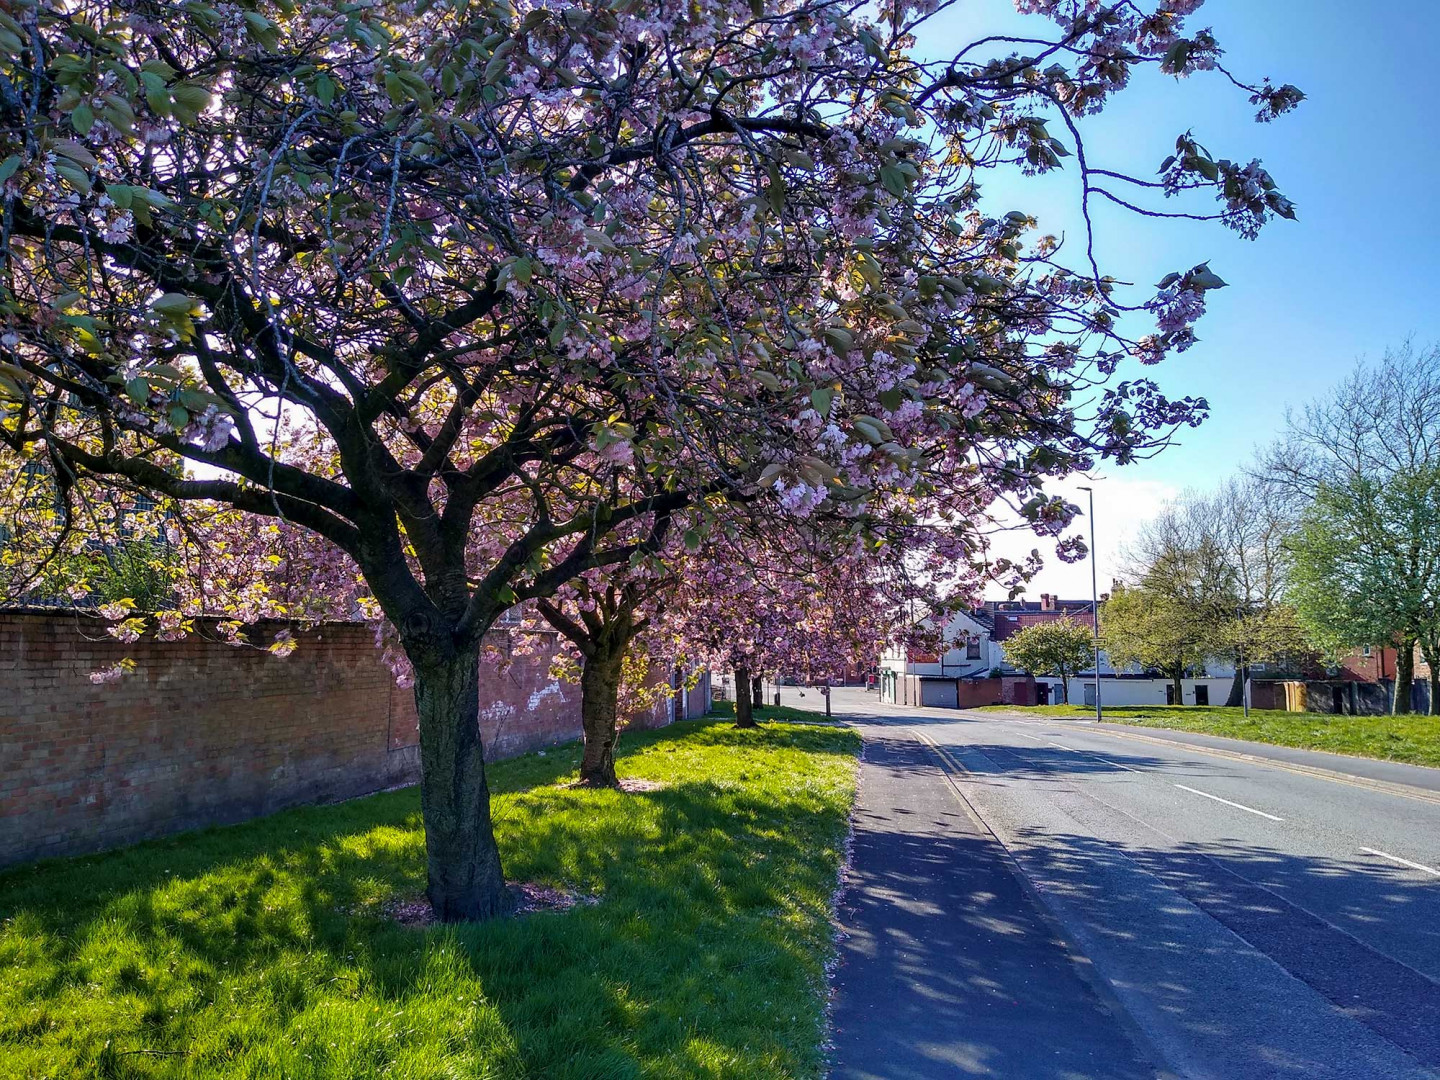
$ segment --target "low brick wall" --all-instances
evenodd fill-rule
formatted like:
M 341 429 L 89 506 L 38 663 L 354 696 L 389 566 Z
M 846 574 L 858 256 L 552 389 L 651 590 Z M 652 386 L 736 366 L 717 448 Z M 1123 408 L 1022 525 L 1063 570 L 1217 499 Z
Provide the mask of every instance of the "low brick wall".
M 396 686 L 365 625 L 325 624 L 297 635 L 301 645 L 288 659 L 197 637 L 170 643 L 149 639 L 123 645 L 104 636 L 102 623 L 70 613 L 0 612 L 0 866 L 46 857 L 100 850 L 191 828 L 240 821 L 304 803 L 344 799 L 418 780 L 418 723 L 412 692 Z M 507 669 L 481 668 L 482 733 L 488 758 L 511 756 L 580 737 L 579 687 L 548 678 L 555 638 L 545 634 L 542 646 L 515 657 Z M 138 669 L 117 682 L 96 685 L 88 677 L 124 657 L 135 658 Z M 663 701 L 641 727 L 668 723 L 671 705 Z M 510 636 L 493 631 L 490 644 L 508 652 Z M 279 626 L 258 628 L 253 640 L 267 640 Z

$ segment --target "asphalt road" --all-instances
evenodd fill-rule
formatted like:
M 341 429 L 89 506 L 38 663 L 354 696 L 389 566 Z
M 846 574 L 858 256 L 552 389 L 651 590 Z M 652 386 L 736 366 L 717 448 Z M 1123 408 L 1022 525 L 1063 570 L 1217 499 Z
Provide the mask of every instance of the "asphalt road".
M 1221 1080 L 1417 1078 L 1440 1076 L 1440 797 L 1430 784 L 1404 784 L 1344 759 L 1316 762 L 1244 743 L 1256 761 L 1185 741 L 1067 721 L 883 706 L 865 692 L 836 690 L 836 715 L 870 719 L 929 748 L 981 822 L 1007 850 L 1051 915 L 1148 1041 L 1157 1060 L 1180 1076 Z M 813 691 L 802 701 L 790 690 L 785 703 L 821 707 Z

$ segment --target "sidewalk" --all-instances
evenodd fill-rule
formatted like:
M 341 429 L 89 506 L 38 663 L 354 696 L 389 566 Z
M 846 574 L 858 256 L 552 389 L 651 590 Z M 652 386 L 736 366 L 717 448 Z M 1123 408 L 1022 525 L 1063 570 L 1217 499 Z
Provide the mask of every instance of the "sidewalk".
M 1108 1000 L 1085 976 L 1086 961 L 1070 953 L 1014 870 L 1006 852 L 972 815 L 939 766 L 939 758 L 904 727 L 862 725 L 865 744 L 855 822 L 853 862 L 838 915 L 844 932 L 834 984 L 832 1080 L 941 1080 L 952 1077 L 994 1077 L 1006 1080 L 1151 1080 L 1162 1075 Z

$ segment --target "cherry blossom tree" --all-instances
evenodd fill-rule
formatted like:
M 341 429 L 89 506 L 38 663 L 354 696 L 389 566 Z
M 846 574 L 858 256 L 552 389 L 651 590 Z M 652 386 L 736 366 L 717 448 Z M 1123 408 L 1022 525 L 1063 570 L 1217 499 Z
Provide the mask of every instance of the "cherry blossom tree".
M 1105 458 L 1123 462 L 1151 452 L 1204 411 L 1201 400 L 1169 400 L 1149 377 L 1116 377 L 1127 357 L 1150 364 L 1194 341 L 1192 324 L 1222 280 L 1203 264 L 1128 298 L 1086 250 L 1073 265 L 1026 211 L 994 212 L 981 198 L 981 178 L 999 169 L 1034 174 L 1074 164 L 1083 210 L 1103 198 L 1149 215 L 1212 218 L 1246 235 L 1293 209 L 1258 162 L 1230 161 L 1183 134 L 1154 181 L 1127 177 L 1087 158 L 1081 127 L 1143 67 L 1178 76 L 1222 67 L 1216 38 L 1184 27 L 1198 0 L 1102 6 L 1079 0 L 1022 0 L 1020 7 L 1046 16 L 1031 39 L 981 39 L 932 64 L 915 51 L 936 2 L 811 0 L 501 0 L 216 0 L 175 5 L 154 0 L 6 0 L 0 7 L 0 388 L 6 446 L 49 471 L 60 495 L 59 534 L 77 528 L 71 497 L 86 483 L 184 505 L 217 503 L 317 533 L 352 561 L 412 666 L 420 721 L 429 900 L 443 920 L 488 918 L 509 905 L 491 825 L 478 718 L 476 661 L 485 629 L 515 602 L 547 596 L 579 574 L 658 549 L 674 513 L 717 497 L 767 501 L 794 517 L 846 513 L 862 534 L 878 508 L 949 527 L 958 545 L 995 500 L 1010 500 L 1042 534 L 1060 537 L 1075 509 L 1045 493 L 1047 479 Z M 1269 120 L 1299 102 L 1295 88 L 1234 80 Z M 309 440 L 302 454 L 279 434 L 287 424 Z M 1170 212 L 1145 198 L 1201 199 Z
M 972 602 L 982 580 L 978 568 L 962 561 L 964 586 L 956 588 L 956 573 L 919 573 L 918 544 L 846 540 L 813 520 L 796 527 L 712 532 L 702 547 L 679 563 L 678 579 L 663 620 L 676 653 L 714 669 L 734 672 L 737 727 L 755 727 L 753 707 L 760 704 L 754 685 L 766 676 L 795 675 L 807 678 L 875 660 L 885 643 L 926 634 L 917 611 L 933 616 Z
M 645 693 L 650 674 L 649 650 L 636 644 L 662 609 L 666 594 L 673 585 L 673 578 L 665 571 L 650 570 L 607 575 L 591 572 L 563 587 L 555 597 L 537 599 L 537 609 L 547 623 L 564 636 L 579 655 L 576 676 L 580 685 L 583 746 L 579 783 L 584 786 L 618 787 L 614 758 L 622 717 L 622 696 L 631 709 L 654 704 L 655 695 Z

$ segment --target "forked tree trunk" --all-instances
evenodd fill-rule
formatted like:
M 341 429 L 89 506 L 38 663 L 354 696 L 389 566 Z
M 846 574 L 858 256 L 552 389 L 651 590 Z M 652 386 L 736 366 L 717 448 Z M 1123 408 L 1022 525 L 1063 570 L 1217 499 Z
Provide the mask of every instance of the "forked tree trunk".
M 1414 660 L 1415 640 L 1405 640 L 1400 643 L 1397 653 L 1395 689 L 1392 710 L 1393 715 L 1409 714 L 1412 710 L 1411 702 L 1414 674 Z
M 756 728 L 756 724 L 753 711 L 752 692 L 753 686 L 748 669 L 741 667 L 735 670 L 736 728 Z
M 421 801 L 426 840 L 427 868 L 427 896 L 438 919 L 447 922 L 482 920 L 509 914 L 514 903 L 506 888 L 491 819 L 489 798 L 479 726 L 478 645 L 471 648 L 414 662 L 414 686 L 420 732 L 421 768 Z
M 617 656 L 606 655 L 598 642 L 596 651 L 585 660 L 581 676 L 583 750 L 579 780 L 580 785 L 595 787 L 619 787 L 615 767 L 615 750 L 618 739 L 618 702 L 623 656 L 623 647 Z

